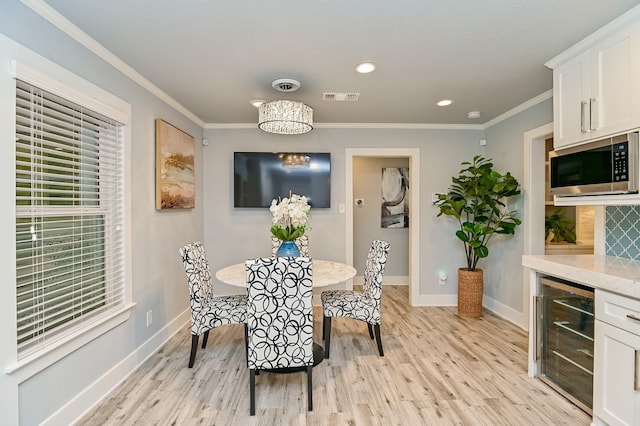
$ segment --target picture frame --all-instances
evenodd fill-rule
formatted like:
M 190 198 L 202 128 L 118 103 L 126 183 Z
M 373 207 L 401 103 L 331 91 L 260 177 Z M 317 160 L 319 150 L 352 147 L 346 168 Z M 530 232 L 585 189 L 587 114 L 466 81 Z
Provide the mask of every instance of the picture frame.
M 167 122 L 159 118 L 155 120 L 156 140 L 156 180 L 155 184 L 156 196 L 156 210 L 175 209 L 191 209 L 195 207 L 195 138 Z
M 409 212 L 410 208 L 409 187 L 410 183 L 409 172 L 409 168 L 405 167 L 382 167 L 381 192 L 381 228 L 409 228 Z

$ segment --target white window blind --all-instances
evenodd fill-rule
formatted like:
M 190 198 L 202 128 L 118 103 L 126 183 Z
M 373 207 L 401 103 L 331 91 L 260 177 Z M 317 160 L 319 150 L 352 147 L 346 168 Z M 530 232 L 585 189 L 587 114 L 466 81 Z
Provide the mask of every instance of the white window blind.
M 18 358 L 25 357 L 74 332 L 125 303 L 123 172 L 123 147 L 122 124 L 16 79 L 16 249 Z

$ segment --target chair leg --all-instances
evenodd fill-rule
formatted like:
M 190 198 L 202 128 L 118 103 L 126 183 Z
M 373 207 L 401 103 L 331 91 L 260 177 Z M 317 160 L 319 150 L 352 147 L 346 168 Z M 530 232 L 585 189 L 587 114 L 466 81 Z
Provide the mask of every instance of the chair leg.
M 374 336 L 372 326 L 371 324 L 367 323 L 370 339 L 373 340 L 374 338 Z
M 379 350 L 379 354 L 382 358 L 384 356 L 382 344 L 381 340 L 380 329 L 380 325 L 378 324 L 376 325 L 374 325 L 374 329 L 377 342 L 378 350 Z
M 312 376 L 312 372 L 313 366 L 307 366 L 307 373 L 308 391 L 307 389 L 308 395 L 308 411 L 313 411 L 313 393 Z
M 325 338 L 325 334 L 326 318 L 328 317 L 324 316 L 323 315 L 323 319 L 322 334 L 322 339 L 324 342 Z
M 330 351 L 330 345 L 331 323 L 331 317 L 324 316 L 323 319 L 323 334 L 325 338 L 325 352 L 324 357 L 325 359 L 329 359 Z
M 255 372 L 254 368 L 249 370 L 250 374 L 250 415 L 253 416 L 255 415 Z
M 191 349 L 188 367 L 191 368 L 193 367 L 197 350 L 199 337 L 198 335 L 192 335 L 192 340 Z
M 245 343 L 245 360 L 248 367 L 248 327 L 247 323 L 244 323 L 244 327 Z
M 205 331 L 205 332 L 203 336 L 202 349 L 204 349 L 206 348 L 207 340 L 208 342 L 209 332 L 210 330 Z

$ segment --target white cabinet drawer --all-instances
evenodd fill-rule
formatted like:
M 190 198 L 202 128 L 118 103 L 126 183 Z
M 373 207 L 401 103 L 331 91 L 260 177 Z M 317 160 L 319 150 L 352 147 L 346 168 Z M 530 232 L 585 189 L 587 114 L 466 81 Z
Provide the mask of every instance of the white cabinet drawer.
M 605 291 L 596 289 L 595 293 L 596 313 L 596 318 L 600 320 L 635 334 L 640 335 L 640 300 L 630 298 Z

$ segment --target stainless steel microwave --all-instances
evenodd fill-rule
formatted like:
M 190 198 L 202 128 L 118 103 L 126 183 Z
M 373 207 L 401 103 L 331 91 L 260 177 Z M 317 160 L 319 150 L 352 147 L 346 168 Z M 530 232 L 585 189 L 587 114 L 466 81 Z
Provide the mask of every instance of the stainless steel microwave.
M 636 131 L 583 144 L 576 147 L 553 151 L 549 155 L 549 166 L 550 188 L 551 194 L 565 196 L 622 194 L 638 192 L 639 132 Z

